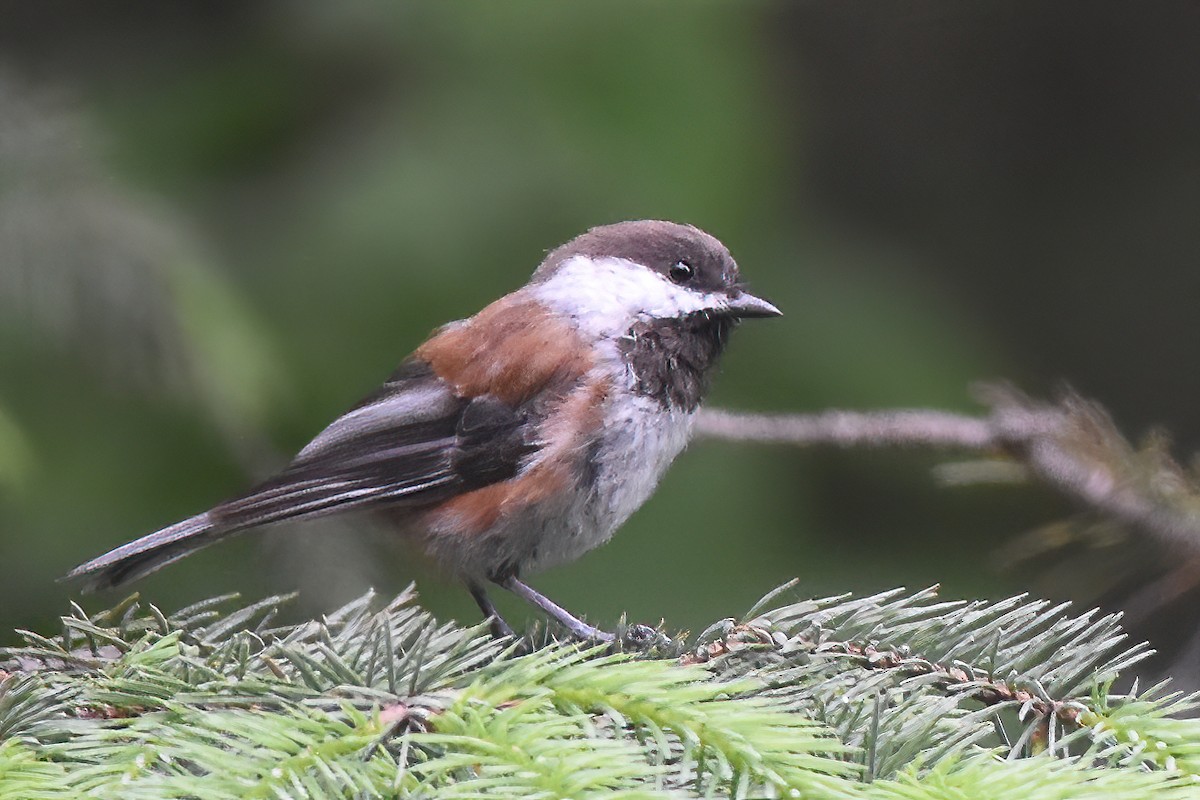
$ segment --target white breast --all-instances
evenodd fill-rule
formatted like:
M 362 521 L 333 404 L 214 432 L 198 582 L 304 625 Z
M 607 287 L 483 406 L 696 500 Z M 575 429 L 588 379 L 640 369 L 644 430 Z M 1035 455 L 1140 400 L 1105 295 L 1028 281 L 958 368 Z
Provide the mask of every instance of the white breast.
M 618 356 L 615 344 L 611 346 L 610 367 L 617 371 L 622 389 L 610 395 L 598 444 L 594 447 L 593 480 L 569 502 L 554 531 L 547 530 L 537 543 L 536 556 L 524 566 L 530 572 L 571 561 L 609 540 L 615 532 L 653 493 L 660 479 L 675 457 L 686 447 L 692 432 L 694 414 L 678 410 L 666 410 L 654 400 L 633 393 L 634 375 Z
M 596 488 L 600 513 L 600 527 L 605 530 L 604 541 L 651 496 L 663 474 L 690 439 L 695 415 L 681 411 L 668 411 L 652 399 L 630 393 L 612 406 L 606 419 L 602 446 L 598 449 Z

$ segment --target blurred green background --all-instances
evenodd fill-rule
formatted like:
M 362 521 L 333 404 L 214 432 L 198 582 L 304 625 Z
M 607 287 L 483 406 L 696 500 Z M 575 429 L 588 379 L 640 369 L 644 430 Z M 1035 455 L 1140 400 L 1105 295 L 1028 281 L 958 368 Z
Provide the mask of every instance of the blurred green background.
M 386 2 L 4 3 L 0 27 L 0 626 L 51 630 L 70 590 L 54 580 L 79 561 L 213 504 L 275 467 L 379 381 L 432 329 L 522 284 L 546 250 L 594 224 L 647 216 L 694 222 L 726 241 L 754 289 L 786 311 L 783 320 L 744 326 L 734 337 L 712 403 L 758 411 L 925 406 L 972 411 L 969 384 L 1000 376 L 1043 396 L 1064 380 L 1105 403 L 1129 433 L 1163 423 L 1186 452 L 1200 444 L 1195 306 L 1200 296 L 1200 7 L 1193 3 L 1037 2 Z M 602 626 L 626 610 L 633 619 L 689 629 L 740 611 L 791 575 L 811 594 L 942 584 L 950 597 L 997 596 L 1024 590 L 1113 606 L 1153 597 L 1168 554 L 1127 536 L 1085 537 L 1064 557 L 1038 556 L 1006 570 L 1016 537 L 1074 514 L 1070 504 L 1036 487 L 937 489 L 931 453 L 813 451 L 700 442 L 681 457 L 656 496 L 607 547 L 532 583 Z M 333 520 L 228 542 L 138 584 L 144 596 L 168 610 L 220 592 L 303 592 L 298 614 L 325 610 L 371 586 L 391 593 L 413 580 L 439 616 L 477 619 L 469 597 L 380 532 Z M 1200 661 L 1192 594 L 1175 592 L 1166 631 L 1148 625 L 1167 612 L 1161 603 L 1134 620 L 1184 673 Z

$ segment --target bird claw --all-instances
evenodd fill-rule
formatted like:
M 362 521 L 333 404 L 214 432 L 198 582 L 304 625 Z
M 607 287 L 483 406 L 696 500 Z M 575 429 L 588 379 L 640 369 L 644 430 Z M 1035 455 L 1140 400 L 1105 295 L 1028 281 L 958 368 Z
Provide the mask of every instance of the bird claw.
M 626 643 L 637 645 L 648 646 L 657 642 L 661 637 L 658 630 L 650 626 L 643 624 L 633 624 L 628 627 L 623 638 Z

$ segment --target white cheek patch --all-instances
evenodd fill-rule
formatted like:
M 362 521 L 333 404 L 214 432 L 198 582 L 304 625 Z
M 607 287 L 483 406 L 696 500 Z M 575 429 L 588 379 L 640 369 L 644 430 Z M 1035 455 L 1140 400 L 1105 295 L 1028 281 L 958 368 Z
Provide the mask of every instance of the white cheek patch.
M 724 298 L 717 294 L 695 292 L 671 283 L 667 278 L 641 265 L 625 259 L 608 257 L 592 259 L 585 256 L 575 256 L 561 264 L 551 277 L 534 288 L 534 295 L 539 301 L 571 317 L 580 329 L 599 337 L 612 337 L 624 334 L 635 320 L 646 318 L 673 318 L 700 311 L 721 309 L 725 304 Z

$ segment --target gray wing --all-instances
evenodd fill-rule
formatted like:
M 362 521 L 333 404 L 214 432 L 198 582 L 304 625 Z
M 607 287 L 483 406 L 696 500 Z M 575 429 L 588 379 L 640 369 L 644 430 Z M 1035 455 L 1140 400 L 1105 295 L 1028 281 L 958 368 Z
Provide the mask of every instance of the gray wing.
M 492 397 L 461 398 L 421 360 L 409 359 L 381 389 L 335 421 L 309 443 L 285 470 L 235 499 L 222 503 L 210 512 L 214 525 L 240 528 L 286 519 L 357 507 L 428 505 L 465 491 L 512 477 L 532 447 L 525 442 L 522 412 Z
M 421 360 L 415 358 L 407 360 L 381 389 L 334 422 L 310 442 L 282 472 L 242 494 L 207 511 L 129 543 L 75 568 L 67 577 L 83 579 L 85 590 L 110 587 L 141 577 L 229 535 L 262 524 L 359 508 L 424 506 L 514 476 L 534 446 L 527 441 L 525 412 L 490 396 L 462 399 Z

